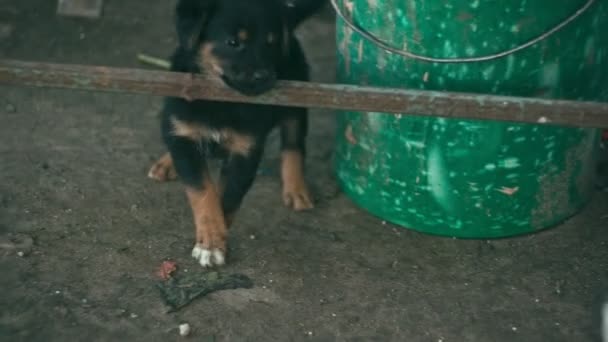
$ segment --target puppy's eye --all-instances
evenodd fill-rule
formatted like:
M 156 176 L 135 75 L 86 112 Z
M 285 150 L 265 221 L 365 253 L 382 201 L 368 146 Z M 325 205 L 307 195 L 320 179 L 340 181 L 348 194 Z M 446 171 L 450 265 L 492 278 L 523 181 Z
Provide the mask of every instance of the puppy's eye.
M 233 38 L 229 38 L 231 39 L 227 39 L 225 43 L 229 46 L 234 48 L 238 48 L 240 46 L 240 42 L 237 40 Z

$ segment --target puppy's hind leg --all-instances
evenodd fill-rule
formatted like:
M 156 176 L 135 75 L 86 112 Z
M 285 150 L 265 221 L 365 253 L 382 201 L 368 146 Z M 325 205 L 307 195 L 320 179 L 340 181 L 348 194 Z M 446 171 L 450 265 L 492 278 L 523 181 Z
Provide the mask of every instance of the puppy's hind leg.
M 307 133 L 307 111 L 304 109 L 296 109 L 294 113 L 284 119 L 281 125 L 281 141 L 282 145 L 281 164 L 281 174 L 283 189 L 283 200 L 285 205 L 297 211 L 310 209 L 314 207 L 304 176 L 305 141 Z
M 222 200 L 222 208 L 225 214 L 227 225 L 230 226 L 241 204 L 244 197 L 251 187 L 255 178 L 263 152 L 263 142 L 257 144 L 247 155 L 237 154 L 233 154 L 224 162 L 221 172 Z

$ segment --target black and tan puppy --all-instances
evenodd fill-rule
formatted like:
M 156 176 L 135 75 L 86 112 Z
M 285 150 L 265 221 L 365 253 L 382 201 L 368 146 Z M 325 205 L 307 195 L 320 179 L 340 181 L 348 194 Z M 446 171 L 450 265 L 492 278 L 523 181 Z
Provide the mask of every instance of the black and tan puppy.
M 196 100 L 190 101 L 179 98 L 166 98 L 162 114 L 162 134 L 169 151 L 154 164 L 148 176 L 162 182 L 177 177 L 185 184 L 187 196 L 192 209 L 196 231 L 196 242 L 191 255 L 203 266 L 222 265 L 225 261 L 227 229 L 254 180 L 267 136 L 274 127 L 280 126 L 282 147 L 281 170 L 284 203 L 296 210 L 310 209 L 313 205 L 303 175 L 303 169 L 307 128 L 307 109 Z M 271 89 L 277 79 L 308 81 L 308 66 L 301 48 L 293 33 L 298 24 L 322 6 L 325 0 L 179 0 L 176 9 L 176 24 L 180 43 L 172 58 L 172 71 L 196 73 L 203 72 L 218 77 L 228 86 L 246 95 L 257 95 Z M 222 165 L 219 182 L 212 180 L 208 167 L 208 159 L 217 157 L 222 159 Z

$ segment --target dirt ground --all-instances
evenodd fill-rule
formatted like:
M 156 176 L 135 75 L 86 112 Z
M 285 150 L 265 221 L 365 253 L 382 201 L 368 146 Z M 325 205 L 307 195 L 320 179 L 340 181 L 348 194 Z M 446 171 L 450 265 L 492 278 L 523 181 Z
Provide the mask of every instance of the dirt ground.
M 202 272 L 190 255 L 194 232 L 184 193 L 178 183 L 158 184 L 146 179 L 147 166 L 162 152 L 157 117 L 161 99 L 153 97 L 0 86 L 0 239 L 5 245 L 11 238 L 32 239 L 33 245 L 21 257 L 13 250 L 0 248 L 0 341 L 163 341 L 182 340 L 175 329 L 183 321 L 192 325 L 192 341 L 595 341 L 598 298 L 608 289 L 608 193 L 598 192 L 586 210 L 560 227 L 532 236 L 490 241 L 460 240 L 428 236 L 389 225 L 357 208 L 338 189 L 332 171 L 333 122 L 328 112 L 313 111 L 307 175 L 316 196 L 317 208 L 309 213 L 293 213 L 282 206 L 277 171 L 277 136 L 272 137 L 260 174 L 231 232 L 229 264 L 224 270 L 248 275 L 256 285 L 252 288 L 217 292 L 197 300 L 177 312 L 167 313 L 156 286 L 155 270 L 164 259 L 176 260 L 181 271 Z M 173 1 L 108 0 L 104 17 L 96 21 L 55 17 L 55 0 L 0 0 L 0 58 L 136 67 L 138 51 L 166 57 L 175 42 L 171 25 Z M 333 16 L 328 12 L 307 23 L 300 31 L 313 67 L 314 80 L 332 82 L 334 66 Z

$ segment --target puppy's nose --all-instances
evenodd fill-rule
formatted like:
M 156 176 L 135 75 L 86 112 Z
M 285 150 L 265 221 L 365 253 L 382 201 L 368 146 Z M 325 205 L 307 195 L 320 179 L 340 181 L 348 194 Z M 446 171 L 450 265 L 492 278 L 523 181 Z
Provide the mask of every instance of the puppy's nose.
M 271 73 L 267 70 L 258 70 L 253 73 L 253 80 L 256 81 L 261 81 L 269 79 Z

